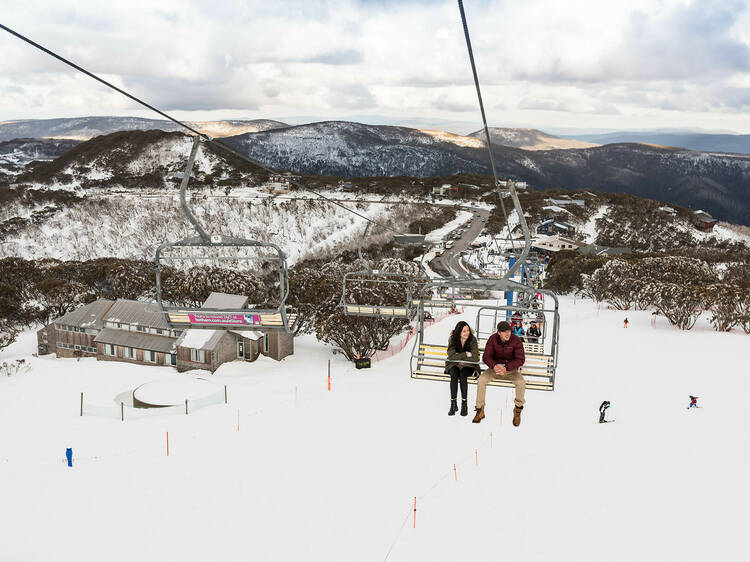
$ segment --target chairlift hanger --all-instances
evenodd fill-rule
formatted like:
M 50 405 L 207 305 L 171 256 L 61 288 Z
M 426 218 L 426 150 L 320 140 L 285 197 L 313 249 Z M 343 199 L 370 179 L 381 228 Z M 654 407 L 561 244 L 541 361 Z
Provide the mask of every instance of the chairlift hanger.
M 512 291 L 527 294 L 540 292 L 549 296 L 554 305 L 552 309 L 534 309 L 510 305 L 491 307 L 481 305 L 477 315 L 476 332 L 478 336 L 483 311 L 492 310 L 496 321 L 498 313 L 503 312 L 508 317 L 515 312 L 534 314 L 539 318 L 539 313 L 552 315 L 551 335 L 539 343 L 524 343 L 527 360 L 521 370 L 525 377 L 530 377 L 526 384 L 527 389 L 554 390 L 559 334 L 559 305 L 557 297 L 553 292 L 528 286 L 511 280 L 517 270 L 526 264 L 530 250 L 530 234 L 518 196 L 514 180 L 501 183 L 498 178 L 493 155 L 491 141 L 462 0 L 458 0 L 459 8 L 486 138 L 486 144 L 500 204 L 506 221 L 506 228 L 513 247 L 513 241 L 503 199 L 502 186 L 507 188 L 524 235 L 524 244 L 520 254 L 501 279 L 480 278 L 440 280 L 441 285 L 454 286 L 458 284 L 502 292 Z M 410 365 L 411 378 L 447 381 L 451 377 L 444 373 L 447 345 L 426 343 L 423 316 L 425 293 L 431 289 L 431 284 L 426 284 L 420 292 L 418 312 L 419 331 L 413 347 Z M 512 381 L 492 380 L 490 384 L 498 386 L 513 386 Z M 543 327 L 547 328 L 545 320 Z
M 292 332 L 298 315 L 285 304 L 289 291 L 289 283 L 286 256 L 279 246 L 269 242 L 219 235 L 209 235 L 191 211 L 187 202 L 186 192 L 194 162 L 202 139 L 199 134 L 193 137 L 193 144 L 183 176 L 180 189 L 181 209 L 193 227 L 197 235 L 174 242 L 165 242 L 156 249 L 156 275 L 157 302 L 169 325 L 174 329 L 250 329 L 260 331 Z M 268 261 L 278 267 L 279 308 L 192 308 L 167 305 L 163 299 L 161 274 L 163 265 L 171 261 L 193 261 L 198 260 L 247 262 L 258 260 Z M 222 249 L 230 249 L 239 253 L 248 248 L 267 251 L 251 257 L 246 255 L 219 255 Z M 177 255 L 173 255 L 173 250 L 178 250 Z
M 358 245 L 358 259 L 364 266 L 363 270 L 345 273 L 343 278 L 341 304 L 345 315 L 369 317 L 392 318 L 400 318 L 411 319 L 416 311 L 415 304 L 412 296 L 415 280 L 405 274 L 372 269 L 362 253 L 364 242 L 367 237 L 372 223 L 368 222 Z M 397 286 L 403 288 L 403 299 L 399 298 L 399 302 L 391 304 L 385 304 L 381 302 L 355 302 L 353 295 L 358 287 L 368 288 L 372 293 L 385 286 Z M 405 247 L 425 246 L 425 235 L 421 234 L 394 235 L 394 241 L 397 245 Z

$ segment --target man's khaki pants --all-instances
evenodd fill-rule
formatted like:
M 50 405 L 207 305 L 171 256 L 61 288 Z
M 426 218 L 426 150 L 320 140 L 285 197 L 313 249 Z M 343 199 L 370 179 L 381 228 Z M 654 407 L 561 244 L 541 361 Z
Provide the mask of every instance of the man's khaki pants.
M 476 408 L 484 407 L 485 403 L 486 389 L 490 380 L 502 380 L 513 381 L 515 388 L 515 406 L 522 407 L 525 403 L 525 380 L 518 369 L 508 372 L 503 375 L 497 375 L 493 369 L 487 369 L 478 377 L 477 388 Z

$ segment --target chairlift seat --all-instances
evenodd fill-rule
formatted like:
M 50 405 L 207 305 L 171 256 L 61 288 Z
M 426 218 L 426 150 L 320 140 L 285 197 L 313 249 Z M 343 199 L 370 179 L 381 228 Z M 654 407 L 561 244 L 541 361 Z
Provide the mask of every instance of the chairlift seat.
M 554 390 L 554 357 L 544 353 L 543 344 L 523 342 L 526 360 L 520 368 L 521 373 L 526 381 L 526 389 L 550 391 Z M 412 378 L 418 379 L 442 381 L 450 381 L 450 375 L 444 372 L 447 359 L 447 346 L 427 344 L 419 344 L 416 369 L 412 370 Z M 514 382 L 500 379 L 491 379 L 488 384 L 492 386 L 507 387 L 514 388 Z M 479 376 L 468 377 L 468 383 L 476 384 Z M 479 351 L 483 352 L 486 341 L 479 341 Z
M 250 328 L 260 331 L 293 331 L 299 315 L 291 310 L 285 312 L 287 323 L 285 326 L 283 315 L 277 310 L 266 310 L 248 309 L 229 311 L 218 311 L 200 308 L 196 309 L 183 309 L 169 310 L 166 314 L 168 322 L 173 328 L 182 330 L 187 329 L 225 329 Z

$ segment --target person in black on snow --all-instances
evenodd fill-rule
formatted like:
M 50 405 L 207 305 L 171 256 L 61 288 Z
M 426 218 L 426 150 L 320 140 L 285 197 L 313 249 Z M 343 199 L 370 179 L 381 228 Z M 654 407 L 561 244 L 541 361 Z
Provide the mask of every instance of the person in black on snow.
M 599 408 L 600 414 L 599 423 L 606 423 L 606 422 L 605 418 L 607 409 L 611 406 L 609 401 L 603 401 Z
M 541 334 L 537 325 L 535 321 L 531 321 L 528 329 L 526 333 L 528 337 L 528 341 L 531 343 L 537 343 L 539 338 Z
M 689 397 L 690 399 L 690 403 L 688 407 L 686 408 L 689 409 L 695 407 L 695 408 L 699 408 L 698 404 L 697 406 L 697 401 L 698 397 L 690 395 Z

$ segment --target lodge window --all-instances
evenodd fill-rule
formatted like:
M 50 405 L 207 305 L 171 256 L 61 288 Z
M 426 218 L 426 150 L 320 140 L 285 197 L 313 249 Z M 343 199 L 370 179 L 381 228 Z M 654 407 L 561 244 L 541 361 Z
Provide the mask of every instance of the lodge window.
M 138 325 L 136 325 L 135 330 L 139 332 L 145 332 L 147 331 L 146 327 Z
M 144 353 L 144 361 L 154 363 L 156 363 L 156 354 L 154 351 L 148 350 L 144 350 L 143 355 Z
M 191 356 L 191 361 L 196 362 L 204 363 L 205 361 L 205 351 L 203 350 L 198 350 L 192 349 L 190 350 Z
M 116 356 L 116 350 L 114 345 L 110 344 L 105 344 L 104 347 L 105 354 L 109 356 Z
M 124 347 L 124 354 L 123 352 L 124 358 L 134 359 L 136 358 L 135 349 L 131 347 Z

